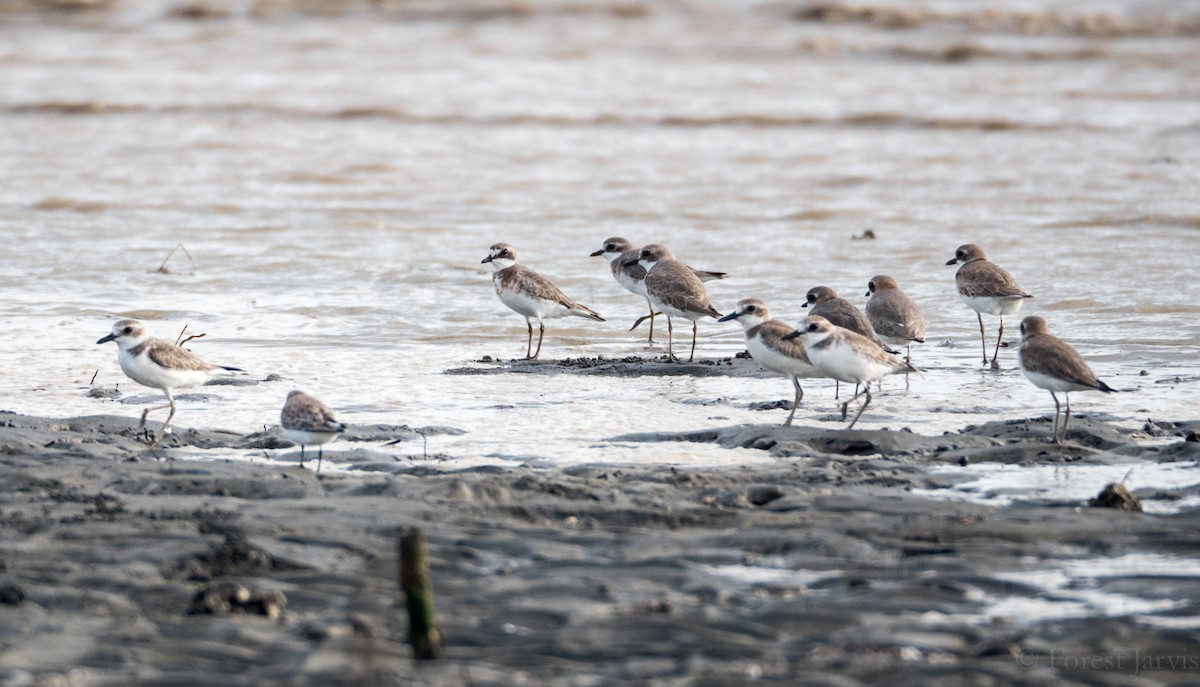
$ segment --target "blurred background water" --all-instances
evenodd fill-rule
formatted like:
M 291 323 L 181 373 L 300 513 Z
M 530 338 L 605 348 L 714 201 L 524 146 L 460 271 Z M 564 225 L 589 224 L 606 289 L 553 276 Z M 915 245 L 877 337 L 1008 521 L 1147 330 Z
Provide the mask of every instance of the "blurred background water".
M 1147 419 L 1196 419 L 1200 305 L 1189 262 L 1200 248 L 1200 2 L 1191 1 L 643 2 L 417 2 L 10 0 L 0 6 L 0 302 L 7 336 L 0 354 L 0 409 L 50 416 L 140 412 L 141 406 L 87 397 L 89 385 L 119 385 L 123 393 L 156 396 L 121 375 L 114 347 L 93 345 L 117 317 L 136 316 L 162 337 L 204 332 L 189 348 L 210 361 L 285 378 L 253 387 L 207 387 L 214 399 L 181 402 L 175 424 L 252 431 L 274 423 L 288 389 L 301 387 L 335 407 L 346 422 L 462 426 L 467 435 L 431 439 L 430 449 L 470 462 L 752 462 L 770 459 L 761 452 L 696 445 L 638 446 L 602 441 L 621 432 L 782 421 L 787 411 L 754 412 L 749 404 L 792 397 L 785 379 L 443 374 L 485 356 L 523 357 L 525 321 L 497 302 L 483 258 L 496 240 L 514 243 L 523 261 L 610 319 L 551 321 L 542 357 L 654 355 L 641 331 L 626 332 L 645 304 L 616 285 L 602 259 L 587 257 L 609 235 L 669 244 L 685 262 L 733 275 L 709 289 L 722 312 L 744 297 L 763 297 L 781 319 L 798 321 L 806 289 L 824 283 L 862 306 L 869 278 L 890 273 L 926 311 L 930 341 L 913 352 L 924 378 L 887 381 L 861 424 L 936 433 L 983 420 L 1046 414 L 1052 401 L 1020 375 L 1015 348 L 1001 352 L 1002 372 L 981 370 L 976 318 L 956 296 L 950 259 L 959 243 L 978 242 L 1035 297 L 1020 314 L 1042 314 L 1122 395 L 1077 394 L 1073 409 L 1137 427 Z M 740 326 L 701 321 L 700 357 L 730 356 L 743 349 Z M 812 381 L 798 420 L 835 428 L 832 384 Z M 170 259 L 167 274 L 154 271 L 179 242 L 187 248 Z M 1005 338 L 1016 344 L 1020 317 L 1014 317 Z M 851 240 L 871 228 L 876 240 Z

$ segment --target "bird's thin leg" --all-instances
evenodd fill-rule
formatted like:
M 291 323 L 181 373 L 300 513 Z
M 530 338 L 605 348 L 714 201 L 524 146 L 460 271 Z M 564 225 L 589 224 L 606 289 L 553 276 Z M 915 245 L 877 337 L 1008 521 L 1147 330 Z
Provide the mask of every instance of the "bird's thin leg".
M 697 321 L 693 321 L 693 336 L 690 356 L 689 357 L 689 362 L 693 362 L 696 344 L 697 336 Z
M 905 360 L 907 365 L 911 367 L 911 343 L 908 343 L 906 347 L 906 355 Z M 906 389 L 910 388 L 909 387 L 909 378 L 910 370 L 906 368 L 905 375 Z
M 150 412 L 172 407 L 172 403 L 167 403 L 165 404 L 155 406 L 144 409 L 140 420 L 139 427 L 144 427 L 147 419 L 147 417 Z
M 1071 413 L 1069 397 L 1069 392 L 1064 392 L 1066 400 L 1066 410 L 1062 430 L 1062 440 L 1065 441 L 1067 434 L 1067 427 Z
M 172 392 L 168 390 L 166 393 L 169 403 L 164 407 L 169 407 L 170 411 L 167 418 L 163 424 L 159 432 L 149 447 L 152 448 L 157 447 L 163 438 L 176 411 L 176 407 Z M 143 412 L 142 422 L 144 426 L 146 414 L 153 408 Z M 157 408 L 162 408 L 162 405 Z
M 870 402 L 872 397 L 869 390 L 869 383 L 865 388 L 861 395 L 865 395 L 866 399 L 854 418 L 846 429 L 852 429 L 865 410 L 865 409 Z M 854 400 L 857 396 L 851 399 L 847 403 Z
M 300 467 L 304 467 L 305 455 L 305 445 L 301 443 L 300 448 L 301 448 Z
M 668 354 L 667 358 L 668 362 L 676 361 L 677 360 L 673 354 L 673 328 L 672 319 L 669 315 L 667 317 L 668 321 Z
M 654 336 L 654 320 L 655 314 L 652 303 L 650 303 L 649 306 L 650 329 L 649 333 L 648 344 L 654 344 L 653 334 Z
M 1000 316 L 999 330 L 996 344 L 992 359 L 991 366 L 994 368 L 999 368 L 998 361 L 998 350 L 1001 344 L 1004 328 L 1003 317 Z
M 319 452 L 317 473 L 321 472 L 320 471 L 323 458 L 323 446 L 319 446 Z
M 528 334 L 527 339 L 527 353 L 525 357 L 527 360 L 532 358 L 530 352 L 532 349 L 532 331 L 533 331 L 531 322 L 527 317 L 527 330 Z
M 977 316 L 979 323 L 979 327 L 981 336 L 981 340 L 983 360 L 983 364 L 987 365 L 989 361 L 986 354 L 986 341 L 983 321 L 982 320 L 982 314 L 977 312 Z
M 539 321 L 539 337 L 537 347 L 532 359 L 537 359 L 540 354 L 540 350 L 542 346 L 542 343 L 544 335 L 544 322 Z
M 803 390 L 797 376 L 792 376 L 791 379 L 795 388 L 795 395 L 792 408 L 783 426 L 791 426 L 796 411 L 803 397 Z
M 1051 390 L 1051 394 L 1056 406 L 1053 429 L 1053 435 L 1054 443 L 1059 443 L 1059 434 L 1058 432 L 1059 418 L 1061 406 L 1055 393 Z
M 839 400 L 840 396 L 840 382 L 837 380 L 835 380 L 835 401 Z M 843 420 L 846 414 L 843 408 Z

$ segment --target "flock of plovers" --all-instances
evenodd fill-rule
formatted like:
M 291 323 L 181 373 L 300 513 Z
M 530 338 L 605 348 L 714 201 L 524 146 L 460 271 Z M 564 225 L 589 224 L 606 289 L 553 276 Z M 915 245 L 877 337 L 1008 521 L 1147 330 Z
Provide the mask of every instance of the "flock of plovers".
M 694 361 L 698 320 L 710 317 L 722 322 L 737 320 L 744 328 L 746 348 L 753 359 L 765 369 L 790 378 L 796 391 L 792 408 L 784 424 L 790 425 L 804 393 L 799 379 L 828 378 L 861 386 L 862 390 L 842 404 L 842 418 L 847 417 L 849 404 L 864 395 L 865 399 L 847 428 L 852 429 L 871 400 L 870 383 L 890 374 L 921 372 L 911 361 L 911 344 L 925 342 L 925 323 L 919 308 L 889 275 L 877 275 L 869 280 L 865 313 L 826 286 L 809 289 L 804 306 L 810 310 L 796 328 L 774 318 L 764 301 L 752 298 L 739 301 L 735 310 L 724 315 L 713 306 L 703 282 L 727 277 L 726 273 L 697 270 L 677 260 L 667 247 L 654 243 L 638 249 L 624 238 L 611 237 L 592 255 L 607 258 L 616 283 L 647 300 L 649 311 L 630 330 L 649 318 L 651 343 L 655 316 L 665 314 L 668 324 L 667 361 L 678 361 L 673 350 L 673 319 L 692 321 L 692 342 L 688 361 Z M 223 372 L 241 372 L 238 368 L 210 364 L 180 346 L 151 337 L 137 320 L 123 319 L 96 343 L 117 342 L 120 368 L 134 382 L 163 391 L 168 403 L 144 409 L 140 422 L 144 428 L 148 413 L 169 407 L 170 413 L 149 446 L 159 445 L 176 412 L 174 390 L 203 384 Z M 527 360 L 539 357 L 547 319 L 574 316 L 605 322 L 598 312 L 566 296 L 552 281 L 519 263 L 515 249 L 505 242 L 492 245 L 482 262 L 492 265 L 494 289 L 502 303 L 525 318 L 527 325 Z M 1070 417 L 1069 391 L 1115 391 L 1097 377 L 1073 347 L 1049 333 L 1045 319 L 1030 315 L 1021 322 L 1020 368 L 1032 384 L 1050 392 L 1055 403 L 1053 440 L 1063 442 Z M 959 247 L 947 265 L 961 264 L 955 276 L 958 294 L 979 320 L 984 365 L 996 366 L 1003 331 L 1003 316 L 1017 313 L 1029 297 L 1008 272 L 989 260 L 980 246 L 968 244 Z M 301 446 L 301 466 L 306 446 L 323 446 L 347 429 L 326 405 L 300 390 L 289 392 L 279 420 L 283 435 Z M 1000 317 L 997 341 L 989 362 L 982 314 Z M 1059 391 L 1066 397 L 1066 411 L 1060 426 Z M 535 349 L 532 339 L 534 319 L 538 322 L 539 338 Z M 888 345 L 906 347 L 905 357 Z M 319 448 L 318 471 L 324 451 Z

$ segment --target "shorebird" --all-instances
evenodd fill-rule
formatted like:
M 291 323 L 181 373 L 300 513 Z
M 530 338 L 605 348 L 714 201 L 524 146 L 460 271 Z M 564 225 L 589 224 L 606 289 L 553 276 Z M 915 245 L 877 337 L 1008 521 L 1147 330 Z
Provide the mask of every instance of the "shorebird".
M 746 346 L 753 359 L 765 369 L 789 377 L 794 385 L 795 393 L 793 406 L 783 426 L 790 426 L 804 394 L 799 378 L 823 377 L 809 361 L 803 342 L 798 340 L 784 340 L 784 336 L 792 332 L 794 328 L 781 321 L 772 319 L 769 309 L 763 301 L 756 299 L 745 299 L 738 302 L 736 310 L 718 320 L 722 322 L 736 319 L 744 326 Z
M 1024 318 L 1020 326 L 1022 337 L 1019 353 L 1020 365 L 1023 373 L 1034 385 L 1051 393 L 1056 407 L 1054 422 L 1054 443 L 1061 443 L 1065 438 L 1070 415 L 1069 391 L 1095 390 L 1110 393 L 1115 391 L 1096 376 L 1077 351 L 1067 343 L 1049 333 L 1047 323 L 1042 317 L 1031 316 Z M 1061 407 L 1055 392 L 1063 392 L 1066 399 L 1066 410 L 1060 437 L 1058 423 Z
M 823 375 L 839 380 L 863 385 L 863 390 L 842 404 L 842 419 L 847 416 L 848 405 L 862 395 L 867 397 L 847 429 L 852 429 L 872 399 L 869 383 L 886 375 L 910 371 L 921 372 L 918 368 L 893 356 L 876 343 L 858 333 L 834 325 L 823 317 L 810 315 L 801 325 L 799 329 L 785 336 L 785 340 L 803 337 L 808 357 L 814 367 Z
M 676 360 L 672 350 L 673 338 L 672 317 L 689 318 L 693 323 L 693 333 L 690 362 L 694 360 L 697 332 L 697 320 L 706 317 L 721 318 L 721 313 L 714 308 L 702 282 L 688 266 L 676 260 L 670 251 L 662 245 L 650 244 L 641 249 L 636 260 L 627 261 L 625 265 L 640 264 L 646 271 L 644 283 L 652 307 L 667 315 L 668 321 L 668 360 Z
M 869 297 L 865 310 L 867 318 L 880 338 L 891 345 L 906 345 L 906 361 L 911 362 L 911 342 L 925 343 L 925 321 L 919 308 L 900 288 L 896 280 L 886 275 L 877 275 L 869 281 L 868 290 L 865 295 Z
M 145 386 L 162 390 L 166 396 L 168 403 L 143 410 L 139 426 L 145 427 L 147 415 L 152 411 L 170 407 L 170 412 L 160 431 L 150 445 L 151 449 L 161 442 L 177 409 L 173 394 L 175 389 L 203 384 L 222 371 L 242 372 L 241 368 L 213 365 L 208 363 L 189 351 L 166 341 L 149 336 L 140 322 L 130 319 L 118 320 L 113 326 L 111 333 L 99 339 L 97 345 L 116 340 L 119 348 L 119 363 L 124 373 L 136 382 Z
M 317 472 L 320 471 L 323 455 L 323 444 L 330 442 L 346 430 L 346 426 L 337 420 L 332 410 L 320 401 L 305 392 L 293 389 L 288 395 L 281 413 L 280 422 L 282 433 L 287 439 L 299 444 L 301 450 L 300 467 L 304 465 L 306 445 L 317 445 L 319 451 Z
M 1034 297 L 1019 286 L 1010 273 L 989 260 L 982 248 L 974 244 L 965 244 L 958 248 L 953 259 L 947 261 L 947 265 L 962 263 L 956 273 L 956 282 L 959 295 L 969 308 L 977 312 L 980 330 L 984 365 L 988 364 L 982 313 L 1000 316 L 999 332 L 991 363 L 992 368 L 998 368 L 997 356 L 1004 330 L 1003 317 L 1019 311 L 1025 299 Z
M 639 251 L 630 241 L 620 237 L 610 237 L 604 241 L 602 248 L 590 254 L 593 257 L 602 256 L 609 261 L 612 274 L 617 283 L 627 290 L 646 299 L 649 309 L 649 314 L 641 317 L 631 326 L 630 331 L 637 328 L 646 319 L 650 319 L 650 330 L 648 343 L 653 343 L 654 317 L 660 313 L 656 313 L 644 286 L 645 270 L 639 263 L 627 264 L 638 259 Z M 727 273 L 689 268 L 704 282 L 727 278 Z
M 544 334 L 544 320 L 568 316 L 579 316 L 602 322 L 606 321 L 597 312 L 567 297 L 548 279 L 534 271 L 519 264 L 514 248 L 508 243 L 497 243 L 490 246 L 489 253 L 480 263 L 491 263 L 494 271 L 492 277 L 497 295 L 506 306 L 525 317 L 528 331 L 526 359 L 535 359 L 539 356 Z M 536 351 L 530 354 L 532 347 L 532 319 L 539 321 L 539 337 Z
M 869 319 L 851 302 L 838 296 L 832 288 L 825 286 L 815 286 L 806 293 L 806 301 L 801 307 L 810 309 L 809 316 L 820 316 L 835 325 L 859 334 L 869 339 L 890 353 L 898 353 L 889 348 L 880 338 Z

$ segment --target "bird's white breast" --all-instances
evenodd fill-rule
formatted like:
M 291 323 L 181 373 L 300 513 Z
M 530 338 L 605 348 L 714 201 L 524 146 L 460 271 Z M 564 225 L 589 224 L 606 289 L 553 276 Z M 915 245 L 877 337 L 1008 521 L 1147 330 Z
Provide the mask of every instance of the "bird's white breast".
M 858 355 L 850 345 L 838 342 L 826 347 L 809 347 L 807 352 L 810 359 L 821 372 L 835 379 L 845 382 L 865 383 L 882 377 L 895 371 L 895 367 Z
M 121 350 L 119 356 L 119 363 L 124 373 L 136 382 L 146 386 L 165 390 L 200 385 L 211 379 L 212 375 L 209 371 L 199 370 L 183 370 L 162 367 L 153 361 L 146 352 L 136 356 L 131 355 L 127 350 Z
M 819 376 L 819 372 L 807 361 L 792 357 L 767 345 L 761 337 L 756 335 L 752 338 L 747 338 L 746 346 L 753 359 L 760 365 L 770 371 L 785 375 L 801 377 L 812 377 Z
M 319 445 L 330 442 L 337 437 L 338 433 L 333 431 L 327 432 L 322 432 L 285 428 L 281 428 L 281 433 L 288 439 L 297 444 L 304 445 Z
M 998 316 L 1012 315 L 1021 309 L 1024 299 L 1019 296 L 998 297 L 980 296 L 970 296 L 959 294 L 967 306 L 976 312 Z
M 1048 375 L 1027 370 L 1022 367 L 1022 372 L 1031 383 L 1039 388 L 1054 392 L 1064 392 L 1089 390 L 1090 388 Z

